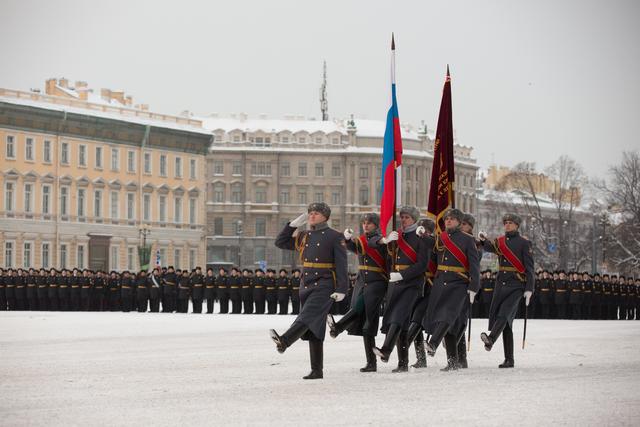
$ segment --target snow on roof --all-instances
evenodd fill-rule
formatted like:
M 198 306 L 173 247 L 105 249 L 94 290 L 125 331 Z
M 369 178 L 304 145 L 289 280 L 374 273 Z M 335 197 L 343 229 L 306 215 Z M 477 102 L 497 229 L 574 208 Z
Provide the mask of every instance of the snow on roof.
M 515 204 L 522 204 L 524 199 L 530 204 L 534 204 L 535 202 L 532 195 L 529 193 L 521 190 L 501 191 L 488 189 L 484 189 L 481 191 L 477 192 L 477 199 L 484 201 L 494 201 Z M 537 201 L 541 208 L 546 209 L 556 209 L 557 207 L 552 199 L 543 194 L 536 194 Z M 584 213 L 589 212 L 589 208 L 584 206 L 575 206 L 573 210 Z
M 64 111 L 75 114 L 128 122 L 142 125 L 197 133 L 208 135 L 212 133 L 205 129 L 191 125 L 176 123 L 137 116 L 127 116 L 114 112 L 102 111 L 88 108 L 74 107 L 62 104 L 56 104 L 48 102 L 44 100 L 37 100 L 7 96 L 0 96 L 0 102 L 11 104 L 44 109 L 55 111 Z M 134 115 L 136 110 L 130 110 Z M 119 103 L 119 108 L 123 108 Z M 146 114 L 146 112 L 136 112 L 141 113 Z

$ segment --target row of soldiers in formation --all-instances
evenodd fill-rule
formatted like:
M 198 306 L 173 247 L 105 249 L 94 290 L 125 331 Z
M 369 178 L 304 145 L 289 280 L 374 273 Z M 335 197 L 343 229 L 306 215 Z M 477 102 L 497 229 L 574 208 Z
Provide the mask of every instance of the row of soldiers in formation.
M 336 231 L 327 225 L 332 210 L 326 203 L 311 203 L 307 211 L 285 225 L 274 242 L 278 248 L 298 252 L 303 265 L 300 288 L 301 312 L 284 334 L 272 329 L 268 332 L 279 353 L 283 353 L 299 339 L 308 340 L 311 371 L 304 379 L 323 379 L 323 346 L 327 326 L 332 339 L 345 332 L 363 337 L 366 363 L 360 372 L 376 372 L 378 360 L 388 362 L 392 352 L 397 350 L 398 366 L 392 372 L 407 372 L 409 360 L 408 350 L 411 345 L 415 346 L 417 360 L 413 368 L 427 367 L 426 356 L 433 356 L 443 341 L 447 356 L 447 365 L 443 370 L 449 372 L 467 367 L 465 333 L 476 297 L 482 288 L 480 261 L 484 251 L 496 254 L 499 265 L 493 288 L 485 287 L 485 296 L 491 295 L 488 313 L 488 331 L 479 336 L 488 352 L 502 335 L 505 359 L 500 368 L 514 368 L 514 346 L 512 325 L 522 299 L 527 313 L 535 287 L 536 276 L 531 243 L 519 234 L 520 218 L 512 213 L 503 216 L 504 234 L 492 240 L 481 231 L 476 238 L 473 233 L 474 217 L 454 208 L 443 213 L 438 226 L 431 220 L 420 221 L 420 212 L 416 206 L 404 206 L 399 210 L 400 228 L 383 235 L 380 226 L 380 217 L 374 213 L 362 215 L 360 236 L 355 236 L 353 230 Z M 359 272 L 349 311 L 337 321 L 330 312 L 333 303 L 344 300 L 348 291 L 347 250 L 358 254 Z M 382 346 L 375 345 L 378 328 L 385 336 Z M 485 272 L 485 281 L 492 281 L 491 275 Z M 380 322 L 380 307 L 384 302 L 384 309 Z
M 110 273 L 76 269 L 70 270 L 0 269 L 0 310 L 96 311 L 187 312 L 190 299 L 194 313 L 202 313 L 205 303 L 207 313 L 214 313 L 216 300 L 220 313 L 269 314 L 299 314 L 300 303 L 298 292 L 300 284 L 300 270 L 295 268 L 290 276 L 286 269 L 264 271 L 260 269 L 253 270 L 232 267 L 230 273 L 222 267 L 216 276 L 210 267 L 203 276 L 200 266 L 192 270 L 176 270 L 170 266 L 162 269 L 158 267 L 150 274 L 143 270 L 136 274 L 127 271 Z M 348 308 L 347 301 L 334 307 L 334 314 L 343 314 Z

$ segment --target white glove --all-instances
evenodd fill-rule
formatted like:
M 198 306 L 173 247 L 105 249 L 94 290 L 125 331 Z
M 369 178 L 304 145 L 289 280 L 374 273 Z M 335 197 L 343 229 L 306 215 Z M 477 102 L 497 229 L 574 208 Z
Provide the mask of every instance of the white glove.
M 345 229 L 343 234 L 346 240 L 351 240 L 351 239 L 353 235 L 353 230 L 349 228 L 348 228 L 346 229 Z
M 391 272 L 389 281 L 390 283 L 393 282 L 401 281 L 403 278 L 401 274 L 402 273 L 395 272 Z
M 532 292 L 530 291 L 526 291 L 524 292 L 525 304 L 527 306 L 529 306 L 531 295 L 532 297 Z
M 478 292 L 476 292 L 469 290 L 468 289 L 469 299 L 470 303 L 473 304 L 475 297 L 477 293 Z
M 290 226 L 296 228 L 300 227 L 305 224 L 306 224 L 308 216 L 308 213 L 304 213 L 299 216 L 290 222 Z
M 345 298 L 345 294 L 344 293 L 340 293 L 336 292 L 330 295 L 330 299 L 331 297 L 335 302 L 339 302 L 343 300 Z
M 484 241 L 487 239 L 487 235 L 484 231 L 480 231 L 478 234 L 478 236 L 479 240 Z
M 388 235 L 387 237 L 383 237 L 380 241 L 384 244 L 387 244 L 393 241 L 394 241 L 398 240 L 398 235 L 397 231 L 391 231 Z
M 420 237 L 426 232 L 426 230 L 424 226 L 418 226 L 416 229 L 416 235 Z

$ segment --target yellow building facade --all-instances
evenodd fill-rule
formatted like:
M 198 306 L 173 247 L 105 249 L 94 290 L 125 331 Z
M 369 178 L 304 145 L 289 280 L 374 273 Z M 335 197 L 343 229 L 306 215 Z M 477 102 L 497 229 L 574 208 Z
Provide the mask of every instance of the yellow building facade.
M 144 242 L 152 245 L 152 264 L 157 250 L 163 265 L 173 265 L 177 268 L 192 268 L 205 263 L 205 154 L 211 142 L 211 135 L 192 121 L 184 123 L 178 118 L 164 120 L 147 115 L 141 118 L 136 110 L 126 108 L 102 110 L 85 101 L 74 101 L 74 105 L 60 104 L 50 96 L 0 89 L 0 266 L 7 268 L 89 268 L 95 270 L 139 270 L 138 247 Z

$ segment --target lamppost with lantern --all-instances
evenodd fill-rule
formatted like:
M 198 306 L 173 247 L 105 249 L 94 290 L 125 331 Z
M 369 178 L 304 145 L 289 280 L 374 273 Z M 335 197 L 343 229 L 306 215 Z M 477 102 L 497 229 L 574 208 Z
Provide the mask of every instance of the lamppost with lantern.
M 142 245 L 139 249 L 139 253 L 140 269 L 143 270 L 148 270 L 149 266 L 151 247 L 147 245 L 147 236 L 151 234 L 151 230 L 144 224 L 139 230 L 139 236 L 142 240 Z

